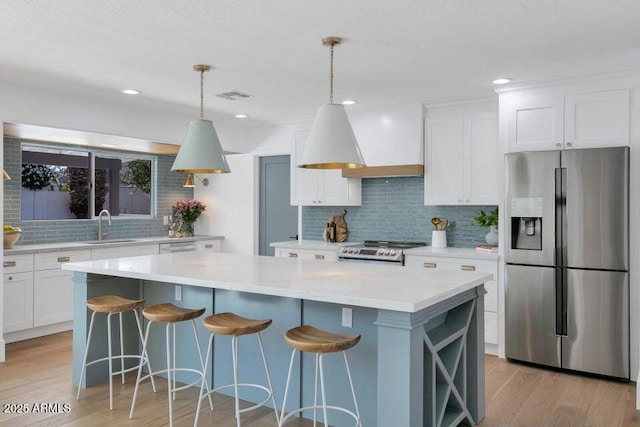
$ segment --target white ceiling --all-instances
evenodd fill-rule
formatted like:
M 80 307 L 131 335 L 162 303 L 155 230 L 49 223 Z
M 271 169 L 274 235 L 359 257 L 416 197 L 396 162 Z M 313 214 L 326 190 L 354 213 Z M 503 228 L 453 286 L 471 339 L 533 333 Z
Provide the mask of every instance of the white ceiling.
M 312 118 L 318 106 L 327 101 L 329 50 L 320 43 L 324 36 L 341 36 L 347 40 L 335 50 L 335 100 L 358 99 L 357 109 L 417 101 L 431 103 L 495 96 L 491 79 L 507 76 L 520 83 L 640 68 L 640 0 L 274 0 L 99 0 L 1 0 L 0 5 L 0 79 L 57 89 L 78 91 L 110 99 L 125 97 L 119 91 L 125 88 L 138 88 L 147 102 L 176 104 L 193 108 L 196 116 L 199 103 L 199 75 L 191 69 L 195 63 L 211 64 L 215 69 L 205 75 L 205 109 L 226 114 L 245 113 L 260 121 L 280 123 Z M 231 101 L 213 95 L 233 90 L 252 94 L 253 98 Z

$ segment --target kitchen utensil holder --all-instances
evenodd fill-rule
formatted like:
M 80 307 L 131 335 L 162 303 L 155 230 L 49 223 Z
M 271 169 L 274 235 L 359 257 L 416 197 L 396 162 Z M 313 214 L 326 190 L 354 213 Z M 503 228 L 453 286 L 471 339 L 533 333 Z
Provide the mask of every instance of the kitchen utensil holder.
M 446 248 L 447 246 L 447 241 L 446 230 L 433 230 L 432 233 L 432 242 L 431 246 L 434 248 Z

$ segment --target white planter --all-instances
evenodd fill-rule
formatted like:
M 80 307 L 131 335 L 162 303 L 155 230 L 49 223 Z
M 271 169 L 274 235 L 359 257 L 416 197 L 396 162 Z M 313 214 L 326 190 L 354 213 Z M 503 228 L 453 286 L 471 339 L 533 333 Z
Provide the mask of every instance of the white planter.
M 485 238 L 487 245 L 492 246 L 498 246 L 499 239 L 498 230 L 496 227 L 490 227 L 490 231 L 486 234 Z

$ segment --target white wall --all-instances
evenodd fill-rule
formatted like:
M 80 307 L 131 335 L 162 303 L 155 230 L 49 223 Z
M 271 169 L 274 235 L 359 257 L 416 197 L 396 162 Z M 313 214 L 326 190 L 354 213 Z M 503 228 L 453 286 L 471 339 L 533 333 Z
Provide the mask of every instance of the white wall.
M 206 175 L 200 177 L 209 179 L 209 186 L 205 187 L 197 180 L 194 196 L 206 206 L 206 210 L 195 224 L 195 234 L 220 235 L 224 236 L 221 251 L 248 254 L 254 254 L 258 252 L 257 246 L 258 206 L 258 158 L 251 154 L 228 155 L 227 159 L 232 172 L 228 174 Z

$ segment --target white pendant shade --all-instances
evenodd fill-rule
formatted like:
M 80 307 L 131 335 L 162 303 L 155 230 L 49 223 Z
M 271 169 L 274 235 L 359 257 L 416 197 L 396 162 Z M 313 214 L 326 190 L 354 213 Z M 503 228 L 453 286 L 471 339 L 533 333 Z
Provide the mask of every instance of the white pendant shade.
M 171 170 L 176 172 L 189 173 L 209 174 L 222 173 L 229 173 L 230 169 L 227 162 L 217 134 L 212 122 L 208 120 L 198 119 L 192 120 L 184 137 L 182 143 Z
M 365 163 L 343 105 L 337 104 L 325 104 L 319 108 L 313 123 L 309 137 L 306 141 L 300 163 L 296 166 L 303 168 L 320 169 L 343 169 L 364 167 Z

